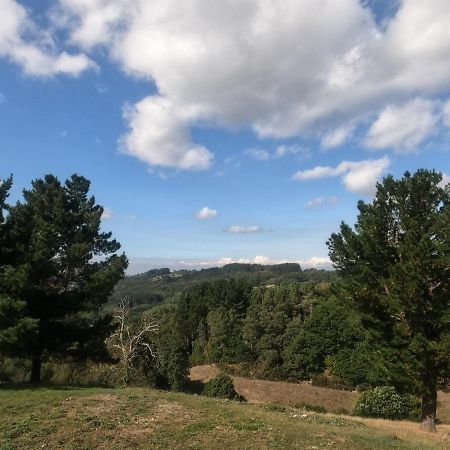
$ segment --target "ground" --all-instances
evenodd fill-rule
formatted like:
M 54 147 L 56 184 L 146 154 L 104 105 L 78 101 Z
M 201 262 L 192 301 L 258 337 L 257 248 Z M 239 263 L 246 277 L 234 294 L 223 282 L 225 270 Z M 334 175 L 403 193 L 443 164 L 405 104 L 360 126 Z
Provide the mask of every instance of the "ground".
M 51 388 L 29 389 L 3 388 L 0 392 L 0 450 L 27 449 L 199 449 L 318 449 L 331 448 L 351 450 L 372 449 L 450 449 L 450 425 L 439 425 L 438 433 L 430 434 L 420 431 L 417 423 L 352 418 L 330 414 L 317 414 L 296 408 L 215 400 L 196 395 L 159 391 L 146 388 Z

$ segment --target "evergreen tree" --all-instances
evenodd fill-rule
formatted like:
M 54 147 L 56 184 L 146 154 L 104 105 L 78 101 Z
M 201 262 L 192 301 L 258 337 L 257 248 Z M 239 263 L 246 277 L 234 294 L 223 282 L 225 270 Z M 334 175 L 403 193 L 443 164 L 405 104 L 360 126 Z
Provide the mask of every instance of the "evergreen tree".
M 95 203 L 95 197 L 88 197 L 90 182 L 83 177 L 74 175 L 63 184 L 55 176 L 49 175 L 32 182 L 32 189 L 24 191 L 24 201 L 10 207 L 3 226 L 3 239 L 13 244 L 0 274 L 0 292 L 2 300 L 0 308 L 0 348 L 15 356 L 32 358 L 31 382 L 39 382 L 42 359 L 50 357 L 88 357 L 101 360 L 109 358 L 104 340 L 113 330 L 110 315 L 101 315 L 100 308 L 106 301 L 118 280 L 123 276 L 127 263 L 125 255 L 117 255 L 120 245 L 107 233 L 100 230 L 103 208 Z M 7 330 L 22 330 L 19 340 L 17 332 Z M 24 332 L 24 323 L 28 327 Z
M 448 380 L 450 373 L 450 316 L 449 299 L 450 277 L 450 194 L 449 187 L 442 187 L 442 175 L 433 171 L 420 170 L 413 175 L 406 173 L 400 181 L 389 176 L 379 183 L 374 201 L 370 204 L 358 202 L 359 215 L 354 230 L 343 222 L 339 233 L 332 235 L 328 242 L 332 261 L 342 277 L 346 295 L 360 312 L 364 326 L 369 331 L 373 348 L 377 349 L 377 362 L 392 384 L 403 390 L 422 397 L 422 427 L 434 431 L 435 425 L 437 389 Z

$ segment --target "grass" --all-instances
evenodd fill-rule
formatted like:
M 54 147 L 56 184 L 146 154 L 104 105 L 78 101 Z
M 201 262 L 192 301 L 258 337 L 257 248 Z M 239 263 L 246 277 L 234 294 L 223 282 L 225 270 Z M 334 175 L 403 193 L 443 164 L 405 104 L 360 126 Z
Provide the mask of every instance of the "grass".
M 406 422 L 395 422 L 372 419 L 359 419 L 329 414 L 320 414 L 290 407 L 239 403 L 180 393 L 164 392 L 143 388 L 61 388 L 57 389 L 42 388 L 33 390 L 21 389 L 0 389 L 0 450 L 27 449 L 209 449 L 231 448 L 236 449 L 319 449 L 325 448 L 351 449 L 450 449 L 449 425 L 441 425 L 437 434 L 427 434 L 420 431 L 417 424 Z

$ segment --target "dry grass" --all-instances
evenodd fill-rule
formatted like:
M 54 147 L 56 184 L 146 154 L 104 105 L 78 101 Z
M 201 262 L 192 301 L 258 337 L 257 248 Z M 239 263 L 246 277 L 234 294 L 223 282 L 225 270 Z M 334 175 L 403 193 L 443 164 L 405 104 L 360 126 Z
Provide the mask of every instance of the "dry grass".
M 437 434 L 428 434 L 421 432 L 416 424 L 378 420 L 346 418 L 330 414 L 315 414 L 299 409 L 257 405 L 217 400 L 194 395 L 158 391 L 144 388 L 110 389 L 29 389 L 0 389 L 0 450 L 36 449 L 142 449 L 249 449 L 315 449 L 332 448 L 350 450 L 377 450 L 450 449 L 449 426 L 440 426 Z
M 241 395 L 245 397 L 247 401 L 255 403 L 276 404 L 291 406 L 295 406 L 305 404 L 322 407 L 331 412 L 341 411 L 343 409 L 350 413 L 357 398 L 357 393 L 313 386 L 308 383 L 299 383 L 277 382 L 262 380 L 255 380 L 232 376 L 236 391 Z M 220 371 L 215 364 L 192 367 L 190 373 L 190 379 L 205 382 L 214 377 Z M 445 424 L 450 424 L 450 393 L 441 392 L 438 393 L 438 416 L 440 421 Z

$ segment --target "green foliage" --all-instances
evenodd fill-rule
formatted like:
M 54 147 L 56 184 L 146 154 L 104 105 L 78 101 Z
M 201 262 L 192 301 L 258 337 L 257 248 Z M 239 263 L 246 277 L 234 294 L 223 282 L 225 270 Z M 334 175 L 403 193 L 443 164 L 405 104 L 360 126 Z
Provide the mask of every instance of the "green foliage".
M 313 310 L 310 316 L 306 318 L 303 324 L 296 328 L 296 332 L 285 348 L 283 355 L 285 373 L 291 377 L 296 377 L 308 379 L 314 374 L 323 372 L 326 367 L 326 358 L 332 355 L 337 355 L 340 350 L 353 351 L 359 342 L 364 341 L 364 333 L 358 315 L 345 304 L 335 297 L 331 297 L 320 302 Z M 346 377 L 342 371 L 338 375 L 346 381 L 353 382 L 352 377 Z M 367 370 L 365 365 L 363 373 L 358 375 L 365 380 Z
M 358 205 L 359 215 L 354 229 L 343 222 L 339 233 L 332 235 L 328 242 L 331 259 L 342 278 L 343 297 L 361 314 L 362 323 L 369 335 L 373 358 L 373 363 L 391 385 L 395 385 L 399 390 L 421 395 L 429 409 L 423 413 L 433 422 L 436 409 L 436 392 L 440 384 L 445 384 L 450 376 L 450 354 L 448 350 L 450 341 L 449 302 L 450 278 L 447 273 L 450 263 L 450 189 L 441 185 L 442 175 L 433 171 L 419 170 L 413 175 L 407 173 L 399 181 L 390 176 L 377 185 L 377 192 L 374 200 L 370 205 L 360 201 Z
M 127 262 L 125 255 L 117 255 L 120 245 L 108 233 L 100 231 L 101 217 L 103 210 L 88 193 L 90 182 L 81 176 L 74 175 L 63 184 L 54 176 L 48 175 L 43 179 L 33 180 L 31 189 L 23 191 L 24 201 L 7 208 L 8 215 L 1 214 L 1 250 L 3 256 L 0 261 L 0 352 L 17 357 L 33 358 L 32 375 L 33 381 L 39 381 L 42 360 L 51 356 L 65 358 L 69 356 L 84 358 L 88 356 L 104 359 L 109 358 L 104 341 L 113 329 L 110 316 L 100 313 L 100 308 L 107 300 L 114 286 L 123 275 Z M 2 184 L 0 191 L 0 207 L 4 209 L 5 192 Z
M 235 390 L 232 378 L 228 375 L 224 373 L 219 373 L 217 376 L 206 383 L 203 390 L 203 394 L 206 396 L 233 400 L 239 398 L 239 397 Z
M 231 264 L 218 268 L 211 268 L 199 270 L 181 270 L 171 271 L 167 269 L 154 269 L 138 275 L 128 276 L 118 283 L 109 301 L 110 306 L 118 303 L 121 298 L 127 297 L 133 300 L 134 305 L 141 305 L 142 309 L 162 302 L 171 299 L 179 298 L 185 290 L 189 290 L 194 286 L 206 282 L 211 282 L 223 279 L 245 279 L 251 286 L 260 286 L 293 282 L 328 282 L 336 278 L 335 272 L 315 269 L 302 270 L 298 264 L 289 263 L 276 265 L 238 264 Z
M 354 408 L 353 413 L 355 415 L 366 417 L 376 417 L 388 419 L 413 419 L 417 420 L 420 416 L 420 404 L 411 395 L 402 395 L 396 392 L 395 387 L 386 386 L 381 387 L 377 387 L 371 390 L 367 390 L 361 393 Z
M 184 388 L 188 380 L 188 370 L 189 366 L 188 355 L 188 351 L 185 338 L 183 331 L 183 326 L 182 317 L 179 310 L 179 306 L 172 304 L 167 304 L 156 307 L 152 309 L 152 313 L 159 324 L 159 331 L 152 337 L 155 350 L 155 357 L 145 359 L 143 366 L 145 375 L 148 382 L 152 385 L 158 387 L 180 390 Z

